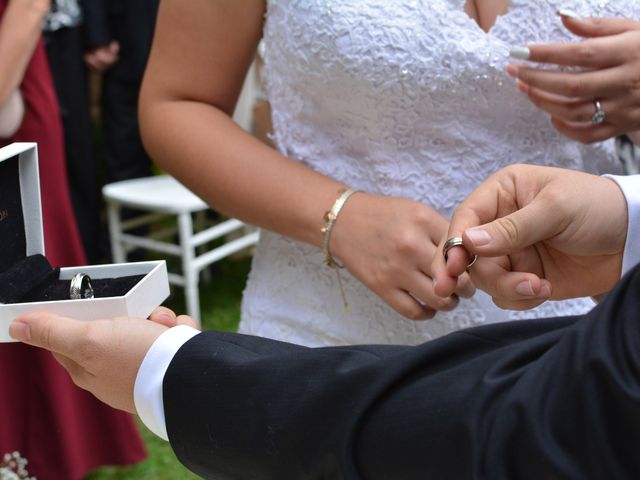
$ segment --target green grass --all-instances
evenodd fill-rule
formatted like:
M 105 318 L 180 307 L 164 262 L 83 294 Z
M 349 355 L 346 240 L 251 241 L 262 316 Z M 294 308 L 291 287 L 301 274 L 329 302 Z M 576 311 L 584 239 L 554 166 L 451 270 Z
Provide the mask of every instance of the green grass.
M 240 310 L 240 300 L 250 266 L 250 258 L 228 259 L 215 264 L 212 274 L 212 282 L 207 284 L 201 281 L 200 290 L 202 319 L 203 329 L 212 329 L 230 331 L 235 331 L 239 322 Z M 176 458 L 169 444 L 152 433 L 137 419 L 138 426 L 148 451 L 148 459 L 132 467 L 103 467 L 87 477 L 87 480 L 186 480 L 200 478 L 183 467 Z M 185 313 L 183 289 L 172 287 L 172 295 L 165 304 L 179 313 Z

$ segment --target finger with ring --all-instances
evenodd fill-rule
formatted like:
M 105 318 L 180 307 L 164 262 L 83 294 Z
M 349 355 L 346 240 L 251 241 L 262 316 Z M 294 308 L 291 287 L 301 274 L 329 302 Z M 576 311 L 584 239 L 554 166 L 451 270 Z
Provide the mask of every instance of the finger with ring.
M 446 262 L 448 258 L 448 251 L 452 248 L 457 246 L 461 246 L 466 249 L 463 244 L 463 238 L 458 236 L 459 237 L 452 237 L 446 241 L 443 247 L 443 255 Z M 470 259 L 468 263 L 466 268 L 468 269 L 475 263 L 477 259 L 477 255 L 473 254 L 474 255 L 470 254 Z

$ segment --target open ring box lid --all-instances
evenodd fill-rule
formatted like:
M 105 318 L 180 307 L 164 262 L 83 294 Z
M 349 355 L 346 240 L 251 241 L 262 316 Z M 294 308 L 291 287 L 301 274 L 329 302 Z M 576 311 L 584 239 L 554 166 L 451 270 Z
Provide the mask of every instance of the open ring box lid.
M 34 300 L 0 304 L 0 342 L 11 342 L 8 332 L 9 326 L 18 315 L 34 311 L 46 311 L 82 320 L 91 320 L 125 316 L 145 318 L 169 296 L 169 285 L 165 261 L 144 262 L 61 268 L 58 276 L 54 275 L 52 281 L 46 286 L 37 285 L 36 291 L 28 294 Z M 32 255 L 44 254 L 44 245 L 37 148 L 36 143 L 15 143 L 0 149 L 0 275 Z M 69 299 L 69 280 L 77 273 L 84 273 L 90 276 L 96 298 L 73 300 Z

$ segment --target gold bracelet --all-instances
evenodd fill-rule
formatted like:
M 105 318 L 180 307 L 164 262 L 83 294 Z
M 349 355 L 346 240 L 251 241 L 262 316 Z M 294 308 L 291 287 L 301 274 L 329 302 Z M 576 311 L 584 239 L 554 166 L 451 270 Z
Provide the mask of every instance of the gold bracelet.
M 324 257 L 324 262 L 327 266 L 336 270 L 336 274 L 340 289 L 345 309 L 345 311 L 349 311 L 349 307 L 344 290 L 339 272 L 339 269 L 344 268 L 342 264 L 335 260 L 331 253 L 330 246 L 330 239 L 333 228 L 340 212 L 350 197 L 355 193 L 360 192 L 360 190 L 354 189 L 343 189 L 338 190 L 339 195 L 332 206 L 330 210 L 325 213 L 324 217 L 325 223 L 321 230 L 323 237 L 323 242 L 322 246 Z

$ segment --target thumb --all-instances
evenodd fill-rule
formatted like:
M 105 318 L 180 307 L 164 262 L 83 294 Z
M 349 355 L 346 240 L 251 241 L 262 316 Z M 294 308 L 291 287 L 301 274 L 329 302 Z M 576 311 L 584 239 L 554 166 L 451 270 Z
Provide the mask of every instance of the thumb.
M 550 210 L 547 202 L 535 200 L 532 203 L 510 214 L 478 227 L 465 229 L 462 235 L 465 247 L 471 252 L 483 256 L 503 256 L 521 250 L 538 242 L 552 238 L 561 230 L 560 216 L 547 215 Z
M 36 312 L 23 315 L 15 319 L 10 326 L 9 333 L 11 337 L 24 343 L 51 351 L 73 359 L 77 353 L 79 341 L 85 337 L 85 322 L 45 312 Z
M 634 20 L 623 18 L 581 18 L 572 12 L 561 10 L 557 13 L 561 16 L 562 21 L 566 28 L 576 35 L 584 37 L 600 37 L 620 34 L 628 31 L 640 29 L 640 23 Z

